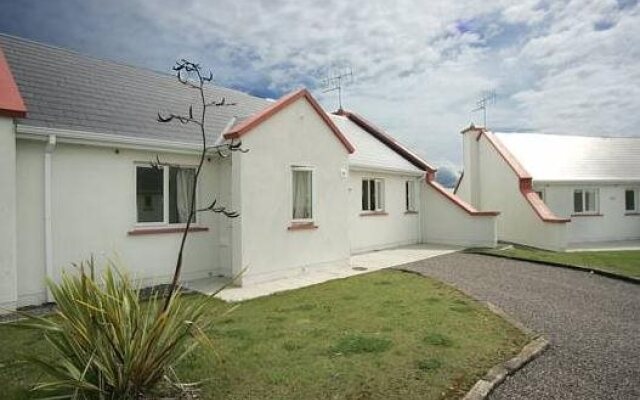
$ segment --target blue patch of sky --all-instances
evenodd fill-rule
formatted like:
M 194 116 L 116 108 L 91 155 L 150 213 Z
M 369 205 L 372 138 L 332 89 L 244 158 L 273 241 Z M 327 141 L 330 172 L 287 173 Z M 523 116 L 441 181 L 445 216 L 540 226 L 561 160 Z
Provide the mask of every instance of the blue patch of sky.
M 638 2 L 638 0 L 617 0 L 618 7 L 621 9 L 629 9 L 634 7 L 637 6 Z
M 499 49 L 512 46 L 524 40 L 528 35 L 529 29 L 525 24 L 517 23 L 507 23 L 501 20 L 500 13 L 493 13 L 482 16 L 484 17 L 455 22 L 456 29 L 459 34 L 475 34 L 480 40 L 471 45 L 475 47 L 487 47 L 498 50 Z
M 244 85 L 233 85 L 235 90 L 236 89 L 254 96 L 263 98 L 272 99 L 277 99 L 281 97 L 283 93 L 279 90 L 275 90 L 270 88 L 269 87 L 266 81 L 261 85 L 246 86 Z
M 104 1 L 62 0 L 41 1 L 37 0 L 0 0 L 0 32 L 73 50 L 85 55 L 150 69 L 161 72 L 169 73 L 177 58 L 186 57 L 214 69 L 216 83 L 263 97 L 278 97 L 278 92 L 268 88 L 269 82 L 265 73 L 253 70 L 251 66 L 258 59 L 258 55 L 246 48 L 223 52 L 217 52 L 226 44 L 217 42 L 215 38 L 209 38 L 200 48 L 184 46 L 184 32 L 172 32 L 161 28 L 134 4 L 123 0 Z M 243 77 L 242 82 L 236 82 L 239 75 Z
M 605 20 L 600 20 L 602 21 L 597 21 L 594 25 L 594 30 L 599 31 L 604 31 L 610 29 L 616 25 L 613 21 Z

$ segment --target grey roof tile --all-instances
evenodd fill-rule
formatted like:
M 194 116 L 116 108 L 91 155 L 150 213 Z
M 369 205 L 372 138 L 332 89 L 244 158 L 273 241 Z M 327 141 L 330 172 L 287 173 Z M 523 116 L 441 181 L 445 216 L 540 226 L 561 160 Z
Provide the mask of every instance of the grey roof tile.
M 27 107 L 27 118 L 20 123 L 29 125 L 78 130 L 140 138 L 158 139 L 184 143 L 199 143 L 199 135 L 195 125 L 183 125 L 177 122 L 165 124 L 156 122 L 157 112 L 185 113 L 190 103 L 198 104 L 197 91 L 188 88 L 179 83 L 175 76 L 88 57 L 67 50 L 46 45 L 0 33 L 0 43 Z M 215 140 L 233 116 L 242 118 L 255 113 L 271 105 L 269 101 L 234 90 L 213 85 L 208 87 L 206 93 L 209 99 L 218 100 L 223 97 L 237 105 L 209 109 L 206 122 L 209 140 Z

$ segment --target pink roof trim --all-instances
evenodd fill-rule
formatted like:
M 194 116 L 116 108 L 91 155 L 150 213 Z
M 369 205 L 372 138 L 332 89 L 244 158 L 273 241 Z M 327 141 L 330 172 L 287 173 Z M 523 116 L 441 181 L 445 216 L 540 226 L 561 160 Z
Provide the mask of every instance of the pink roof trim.
M 228 132 L 224 134 L 224 139 L 236 139 L 242 136 L 274 115 L 299 99 L 305 98 L 336 136 L 350 154 L 356 150 L 353 146 L 337 127 L 313 97 L 307 89 L 300 89 L 284 96 L 274 103 L 265 109 L 255 114 L 234 127 Z
M 514 172 L 519 180 L 519 188 L 521 193 L 542 221 L 552 223 L 563 223 L 570 222 L 570 219 L 562 218 L 556 216 L 539 197 L 532 188 L 532 177 L 522 165 L 500 140 L 493 133 L 482 128 L 473 128 L 473 126 L 461 132 L 480 131 L 478 139 L 485 138 L 505 161 Z
M 470 215 L 475 216 L 496 216 L 500 214 L 499 212 L 495 211 L 477 211 L 474 207 L 467 203 L 457 196 L 448 192 L 445 188 L 435 181 L 435 176 L 434 172 L 428 172 L 426 176 L 426 183 L 435 189 L 439 192 L 449 200 L 461 208 Z
M 0 49 L 0 116 L 4 116 L 16 118 L 25 118 L 27 110 L 22 97 L 13 77 L 10 67 L 1 48 Z

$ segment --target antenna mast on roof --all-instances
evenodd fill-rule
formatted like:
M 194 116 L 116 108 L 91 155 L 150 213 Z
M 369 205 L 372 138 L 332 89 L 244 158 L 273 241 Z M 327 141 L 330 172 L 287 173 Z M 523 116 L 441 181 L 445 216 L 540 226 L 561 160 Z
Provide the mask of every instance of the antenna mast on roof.
M 482 110 L 483 114 L 483 124 L 484 128 L 487 128 L 487 109 L 489 105 L 494 105 L 496 102 L 496 95 L 494 90 L 490 91 L 484 91 L 479 99 L 476 103 L 476 108 L 470 111 L 475 112 Z
M 352 68 L 348 67 L 329 76 L 321 82 L 321 85 L 324 89 L 322 93 L 326 93 L 334 91 L 338 92 L 339 109 L 342 110 L 342 86 L 353 82 L 353 77 Z

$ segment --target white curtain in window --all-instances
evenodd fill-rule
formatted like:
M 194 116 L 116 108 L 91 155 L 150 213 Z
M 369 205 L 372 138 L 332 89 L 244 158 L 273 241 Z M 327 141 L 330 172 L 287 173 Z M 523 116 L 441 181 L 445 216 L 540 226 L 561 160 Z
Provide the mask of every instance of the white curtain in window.
M 308 219 L 312 218 L 312 209 L 311 192 L 312 194 L 311 185 L 312 185 L 311 178 L 311 171 L 302 171 L 293 171 L 293 219 Z
M 375 209 L 377 211 L 383 211 L 384 209 L 384 182 L 381 180 L 375 180 L 375 187 L 376 189 L 375 194 L 377 201 Z
M 192 192 L 193 190 L 193 179 L 196 172 L 191 168 L 179 168 L 176 173 L 176 191 L 177 209 L 180 223 L 186 223 L 188 219 Z
M 595 190 L 589 190 L 585 191 L 585 204 L 584 211 L 593 212 L 595 212 L 597 207 L 596 206 L 596 194 Z

